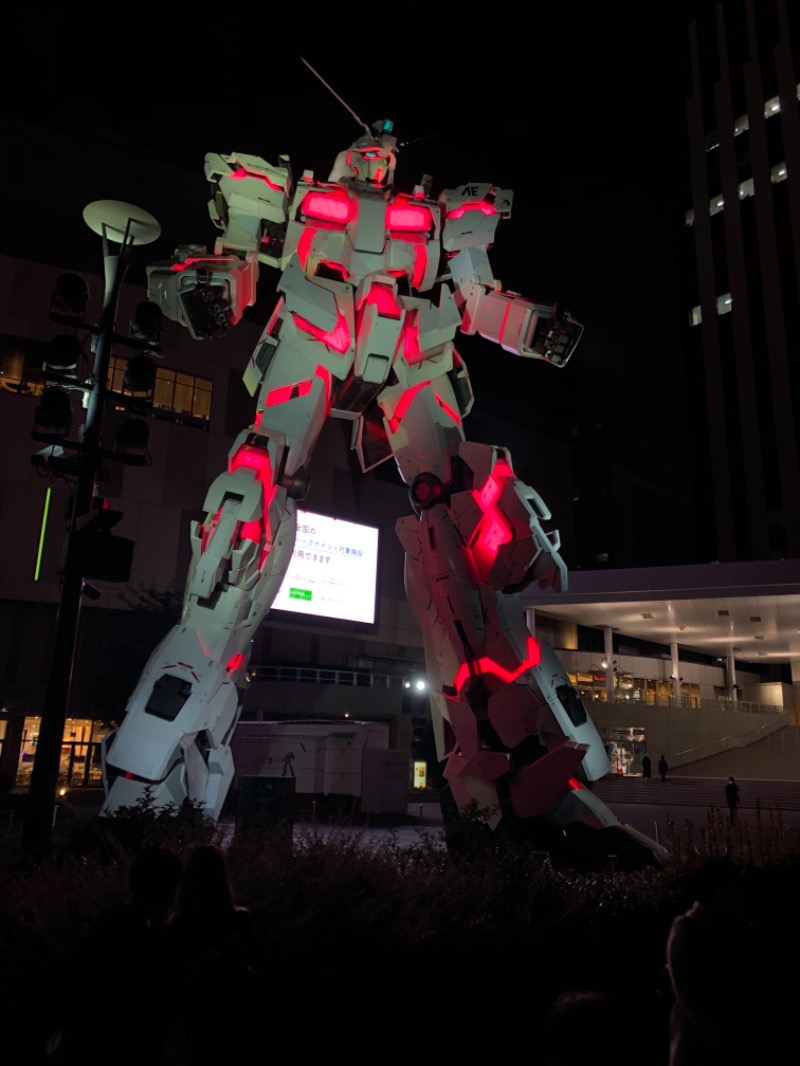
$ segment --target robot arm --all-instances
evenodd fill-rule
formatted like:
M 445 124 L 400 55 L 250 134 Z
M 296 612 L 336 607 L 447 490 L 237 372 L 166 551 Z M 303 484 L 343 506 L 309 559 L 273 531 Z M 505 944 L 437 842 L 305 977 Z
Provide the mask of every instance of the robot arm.
M 498 220 L 510 217 L 513 193 L 488 185 L 467 185 L 455 190 L 445 190 L 439 199 L 444 219 L 443 248 L 449 257 L 449 277 L 462 318 L 462 331 L 468 335 L 477 333 L 486 339 L 500 344 L 505 350 L 522 357 L 544 360 L 563 367 L 571 357 L 583 332 L 583 326 L 556 305 L 535 303 L 515 293 L 502 291 L 500 283 L 493 277 L 487 253 L 494 240 Z
M 208 154 L 205 160 L 205 173 L 213 193 L 208 206 L 212 222 L 221 232 L 210 255 L 203 245 L 180 245 L 171 259 L 151 264 L 147 269 L 148 299 L 160 307 L 165 316 L 187 327 L 195 340 L 211 339 L 224 335 L 241 319 L 245 309 L 255 303 L 259 261 L 274 266 L 281 266 L 292 178 L 286 157 L 281 157 L 282 165 L 274 167 L 258 157 L 234 153 L 230 155 Z

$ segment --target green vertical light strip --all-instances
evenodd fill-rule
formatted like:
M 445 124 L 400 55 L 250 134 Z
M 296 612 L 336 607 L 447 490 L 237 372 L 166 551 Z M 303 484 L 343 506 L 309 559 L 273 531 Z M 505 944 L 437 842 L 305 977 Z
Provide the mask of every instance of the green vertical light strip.
M 41 564 L 44 546 L 47 524 L 52 489 L 49 485 L 46 491 L 41 524 L 37 556 L 34 577 L 34 582 L 39 580 Z

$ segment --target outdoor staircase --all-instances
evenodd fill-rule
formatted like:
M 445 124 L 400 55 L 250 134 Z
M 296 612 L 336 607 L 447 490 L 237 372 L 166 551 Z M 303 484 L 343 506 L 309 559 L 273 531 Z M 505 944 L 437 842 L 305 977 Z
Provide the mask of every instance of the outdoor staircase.
M 670 771 L 672 777 L 691 777 L 726 778 L 733 776 L 738 780 L 767 780 L 800 782 L 800 726 L 789 725 L 745 747 L 732 748 L 709 757 L 685 764 Z M 654 774 L 656 761 L 654 757 Z
M 760 807 L 764 810 L 800 810 L 800 726 L 787 726 L 777 732 L 746 747 L 731 749 L 669 771 L 665 785 L 655 770 L 649 781 L 638 775 L 609 775 L 594 784 L 593 791 L 604 803 L 639 803 L 726 808 L 724 785 L 730 775 L 740 784 L 741 808 Z

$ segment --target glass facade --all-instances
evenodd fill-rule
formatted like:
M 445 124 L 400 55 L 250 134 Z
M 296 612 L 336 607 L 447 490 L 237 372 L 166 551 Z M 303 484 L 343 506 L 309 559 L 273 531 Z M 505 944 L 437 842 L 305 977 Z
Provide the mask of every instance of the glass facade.
M 213 385 L 211 380 L 160 366 L 155 368 L 155 382 L 152 392 L 134 392 L 125 388 L 123 380 L 128 360 L 112 356 L 109 363 L 108 391 L 128 397 L 138 397 L 152 401 L 151 414 L 156 417 L 200 428 L 207 428 L 210 423 Z
M 614 701 L 629 701 L 656 706 L 675 703 L 672 680 L 659 680 L 619 673 L 614 675 Z M 570 681 L 587 704 L 596 701 L 607 701 L 608 697 L 606 673 L 602 670 L 584 672 L 568 673 Z M 701 707 L 700 686 L 681 681 L 681 705 L 697 707 Z
M 100 787 L 102 783 L 101 742 L 110 730 L 107 724 L 87 719 L 67 718 L 65 725 L 57 784 L 74 787 Z M 17 786 L 27 787 L 30 783 L 41 721 L 40 717 L 25 717 L 15 782 Z

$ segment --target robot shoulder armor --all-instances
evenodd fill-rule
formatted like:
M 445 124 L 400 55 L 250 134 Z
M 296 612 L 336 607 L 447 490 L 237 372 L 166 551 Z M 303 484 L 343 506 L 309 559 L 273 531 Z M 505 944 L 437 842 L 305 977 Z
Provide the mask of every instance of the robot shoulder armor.
M 480 209 L 485 213 L 496 214 L 504 218 L 510 217 L 513 203 L 513 191 L 486 183 L 468 183 L 456 188 L 443 190 L 437 199 L 444 217 L 450 216 L 457 212 L 458 217 L 468 210 Z

